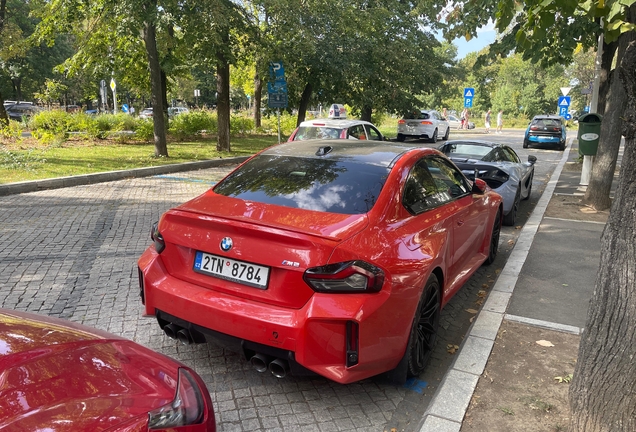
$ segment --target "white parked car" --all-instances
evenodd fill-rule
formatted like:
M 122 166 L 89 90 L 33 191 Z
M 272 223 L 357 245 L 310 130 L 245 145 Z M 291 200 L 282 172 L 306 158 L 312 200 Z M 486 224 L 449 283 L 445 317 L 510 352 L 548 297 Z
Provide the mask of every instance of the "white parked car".
M 461 121 L 457 116 L 453 115 L 447 115 L 447 120 L 451 129 L 455 129 L 457 130 L 461 129 Z M 467 129 L 473 129 L 475 128 L 475 124 L 469 120 L 468 124 Z
M 329 117 L 326 119 L 315 119 L 302 122 L 290 136 L 288 141 L 294 141 L 314 139 L 344 139 L 363 140 L 384 141 L 385 139 L 378 129 L 372 123 L 361 120 L 353 120 L 347 119 L 345 107 L 334 103 L 329 110 Z
M 445 140 L 449 139 L 450 129 L 449 123 L 444 119 L 440 113 L 434 110 L 414 110 L 398 122 L 398 126 L 397 141 L 403 141 L 408 138 L 417 139 L 425 139 L 434 143 L 437 142 L 440 136 Z
M 152 119 L 153 113 L 153 108 L 151 107 L 149 108 L 147 108 L 143 109 L 139 115 L 139 118 L 144 119 Z
M 189 112 L 190 111 L 189 108 L 185 107 L 169 107 L 168 110 L 168 115 L 169 117 L 173 117 L 180 114 Z

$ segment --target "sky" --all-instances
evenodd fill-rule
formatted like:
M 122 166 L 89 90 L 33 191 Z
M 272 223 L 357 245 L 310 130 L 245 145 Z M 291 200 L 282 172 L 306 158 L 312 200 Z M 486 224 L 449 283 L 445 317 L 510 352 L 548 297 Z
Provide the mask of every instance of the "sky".
M 490 24 L 477 30 L 477 37 L 474 38 L 467 42 L 464 38 L 455 39 L 452 43 L 458 47 L 457 60 L 464 58 L 468 53 L 479 51 L 488 45 L 494 42 L 496 37 L 496 31 L 493 23 L 488 23 Z

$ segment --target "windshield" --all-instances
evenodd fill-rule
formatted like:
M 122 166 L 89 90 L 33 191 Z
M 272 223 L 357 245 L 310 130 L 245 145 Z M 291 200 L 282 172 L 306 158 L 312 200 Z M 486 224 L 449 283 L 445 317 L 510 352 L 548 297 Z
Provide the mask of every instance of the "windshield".
M 318 211 L 345 214 L 359 214 L 368 212 L 374 205 L 387 177 L 389 169 L 384 167 L 347 161 L 282 156 L 261 155 L 252 159 L 232 173 L 214 188 L 214 192 L 219 194 L 257 202 Z
M 460 156 L 470 158 L 475 158 L 480 159 L 488 154 L 492 151 L 492 148 L 488 146 L 477 145 L 471 144 L 449 144 L 444 146 L 443 151 L 446 155 L 451 157 L 456 156 Z
M 340 138 L 342 129 L 323 126 L 301 126 L 294 137 L 294 141 L 302 140 L 317 139 L 336 139 Z

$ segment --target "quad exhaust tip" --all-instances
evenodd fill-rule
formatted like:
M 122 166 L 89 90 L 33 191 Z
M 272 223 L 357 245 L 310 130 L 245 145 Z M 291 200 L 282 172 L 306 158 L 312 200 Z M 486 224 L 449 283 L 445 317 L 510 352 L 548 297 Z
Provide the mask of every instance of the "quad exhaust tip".
M 288 363 L 284 360 L 276 359 L 269 364 L 269 370 L 275 377 L 280 379 L 285 377 L 289 371 L 289 367 Z
M 257 354 L 252 357 L 251 357 L 250 361 L 252 365 L 257 372 L 262 373 L 266 372 L 268 370 L 268 366 L 269 360 L 266 356 L 257 353 Z

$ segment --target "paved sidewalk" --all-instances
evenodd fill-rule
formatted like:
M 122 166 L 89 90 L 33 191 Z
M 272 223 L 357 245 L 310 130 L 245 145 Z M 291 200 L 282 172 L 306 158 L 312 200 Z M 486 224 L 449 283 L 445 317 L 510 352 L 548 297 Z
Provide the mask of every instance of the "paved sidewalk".
M 478 381 L 485 369 L 502 323 L 506 320 L 546 329 L 578 335 L 582 333 L 586 321 L 588 305 L 595 283 L 600 255 L 600 239 L 605 223 L 599 222 L 570 220 L 546 216 L 545 212 L 551 200 L 558 195 L 584 195 L 579 185 L 580 173 L 563 171 L 564 166 L 578 158 L 578 147 L 571 140 L 541 198 L 521 232 L 517 242 L 484 305 L 462 345 L 453 366 L 446 375 L 424 417 L 420 432 L 459 432 Z M 577 351 L 570 353 L 576 359 Z

